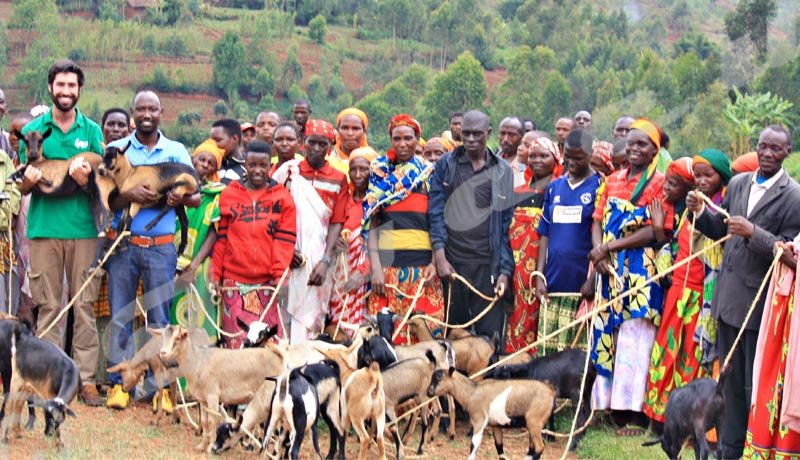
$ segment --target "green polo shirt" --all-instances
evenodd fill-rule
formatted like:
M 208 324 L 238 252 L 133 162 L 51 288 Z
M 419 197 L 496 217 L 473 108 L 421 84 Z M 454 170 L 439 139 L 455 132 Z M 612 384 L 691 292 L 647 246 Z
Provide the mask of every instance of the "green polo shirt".
M 91 203 L 87 194 L 81 192 L 69 197 L 45 197 L 33 192 L 28 213 L 27 228 L 28 239 L 43 238 L 72 239 L 96 238 L 97 231 L 91 209 Z M 52 132 L 43 142 L 42 148 L 44 159 L 69 159 L 80 153 L 90 151 L 102 155 L 102 132 L 99 125 L 85 116 L 76 108 L 76 121 L 65 134 L 52 119 L 51 111 L 36 118 L 23 127 L 22 134 L 38 129 L 41 133 L 52 127 Z M 25 143 L 20 143 L 20 162 L 26 162 Z

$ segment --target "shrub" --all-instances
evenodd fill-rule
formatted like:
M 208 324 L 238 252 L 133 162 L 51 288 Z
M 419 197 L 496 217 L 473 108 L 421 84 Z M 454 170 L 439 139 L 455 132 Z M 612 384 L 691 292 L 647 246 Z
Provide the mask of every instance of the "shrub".
M 327 23 L 326 18 L 319 14 L 309 22 L 309 29 L 308 33 L 310 38 L 317 43 L 321 45 L 325 44 L 325 38 L 327 30 Z
M 214 115 L 221 116 L 227 115 L 228 111 L 228 108 L 224 101 L 220 100 L 216 100 L 218 101 L 213 105 L 213 109 Z

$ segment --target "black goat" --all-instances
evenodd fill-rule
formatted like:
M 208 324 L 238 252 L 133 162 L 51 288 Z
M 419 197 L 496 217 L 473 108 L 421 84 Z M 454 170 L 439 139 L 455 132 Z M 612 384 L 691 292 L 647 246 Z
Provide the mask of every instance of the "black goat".
M 8 401 L 12 375 L 12 357 L 11 353 L 13 336 L 13 329 L 20 323 L 12 319 L 0 319 L 0 374 L 2 377 L 2 383 L 4 391 L 4 398 L 2 406 L 0 410 L 0 424 L 5 416 L 6 405 Z M 35 412 L 32 399 L 28 401 L 28 408 L 29 418 L 25 428 L 29 430 L 33 429 L 35 421 Z
M 715 427 L 719 435 L 719 423 L 723 414 L 725 402 L 722 390 L 722 383 L 728 372 L 722 371 L 718 382 L 710 378 L 702 378 L 693 380 L 685 386 L 674 390 L 669 397 L 664 416 L 666 420 L 663 431 L 660 437 L 654 440 L 643 443 L 643 447 L 660 443 L 664 451 L 671 460 L 677 460 L 683 444 L 687 438 L 691 438 L 695 447 L 695 460 L 707 460 L 710 450 L 705 433 Z
M 526 378 L 548 382 L 556 388 L 558 398 L 569 398 L 574 408 L 579 411 L 577 425 L 578 429 L 585 424 L 591 414 L 591 394 L 596 375 L 596 368 L 590 364 L 588 368 L 581 407 L 578 407 L 586 353 L 579 349 L 568 349 L 548 356 L 530 359 L 528 363 L 499 366 L 493 370 L 492 377 L 498 379 L 509 379 Z M 582 436 L 582 432 L 575 435 L 571 449 L 575 450 Z M 495 354 L 489 361 L 495 363 L 504 356 Z M 549 422 L 550 429 L 554 431 L 554 420 L 552 416 Z
M 80 385 L 80 379 L 77 366 L 59 347 L 49 342 L 34 337 L 25 325 L 19 323 L 13 327 L 12 350 L 12 365 L 13 371 L 10 386 L 10 413 L 8 418 L 4 419 L 5 428 L 3 441 L 8 442 L 9 427 L 13 434 L 20 431 L 20 424 L 22 403 L 35 394 L 37 400 L 35 404 L 44 408 L 45 418 L 45 436 L 54 436 L 61 446 L 59 427 L 68 415 L 76 418 L 76 414 L 67 406 L 74 400 Z

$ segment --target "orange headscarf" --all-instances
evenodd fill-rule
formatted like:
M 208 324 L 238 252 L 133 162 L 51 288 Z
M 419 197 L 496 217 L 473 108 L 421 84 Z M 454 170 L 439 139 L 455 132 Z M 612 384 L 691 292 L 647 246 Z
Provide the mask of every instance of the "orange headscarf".
M 737 158 L 731 165 L 731 169 L 738 173 L 749 172 L 753 172 L 757 170 L 759 166 L 758 161 L 757 152 L 750 152 Z
M 455 145 L 448 139 L 441 137 L 433 137 L 428 140 L 426 144 L 440 144 L 448 153 L 456 149 Z
M 217 167 L 217 171 L 208 178 L 209 181 L 218 183 L 219 179 L 218 171 L 221 166 L 224 155 L 224 150 L 219 148 L 213 139 L 208 139 L 199 144 L 192 154 L 192 158 L 203 152 L 209 153 L 216 159 Z
M 346 116 L 353 115 L 357 117 L 362 121 L 364 132 L 362 136 L 361 141 L 358 147 L 368 147 L 367 135 L 366 132 L 367 131 L 369 122 L 366 113 L 354 107 L 350 107 L 340 111 L 335 120 L 337 129 L 338 129 L 342 119 Z M 335 145 L 337 150 L 341 151 L 342 142 L 340 137 L 337 133 Z
M 656 148 L 656 152 L 659 152 L 661 147 L 661 132 L 659 127 L 655 123 L 650 120 L 646 118 L 640 118 L 635 121 L 630 125 L 630 129 L 637 129 L 642 131 L 646 133 L 651 141 L 655 144 Z M 656 157 L 659 155 L 656 153 Z

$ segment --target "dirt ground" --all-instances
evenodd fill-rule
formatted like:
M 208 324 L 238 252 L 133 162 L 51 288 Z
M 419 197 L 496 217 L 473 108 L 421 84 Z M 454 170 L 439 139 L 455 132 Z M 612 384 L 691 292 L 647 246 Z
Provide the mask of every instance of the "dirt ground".
M 116 460 L 155 459 L 236 459 L 259 458 L 257 452 L 248 452 L 239 448 L 216 455 L 197 452 L 193 447 L 199 442 L 188 423 L 173 425 L 169 419 L 163 418 L 158 425 L 154 424 L 155 418 L 149 405 L 143 401 L 134 404 L 125 411 L 115 411 L 104 408 L 89 408 L 80 403 L 73 403 L 72 407 L 78 415 L 77 419 L 69 418 L 62 426 L 63 449 L 56 448 L 51 440 L 46 440 L 43 435 L 43 419 L 41 411 L 37 411 L 37 423 L 34 431 L 26 431 L 21 438 L 11 438 L 7 446 L 0 444 L 0 458 L 12 460 L 43 459 L 112 459 Z M 437 435 L 432 443 L 425 445 L 423 456 L 416 456 L 415 452 L 418 436 L 405 451 L 405 459 L 421 458 L 433 460 L 467 458 L 470 442 L 466 435 L 468 429 L 467 422 L 458 422 L 455 441 L 447 441 L 444 435 Z M 510 429 L 505 432 L 505 452 L 509 459 L 523 458 L 528 448 L 528 432 L 518 429 Z M 547 442 L 542 460 L 561 459 L 565 440 Z M 478 458 L 497 458 L 491 433 L 485 433 Z M 320 422 L 320 437 L 319 442 L 323 456 L 328 453 L 329 437 L 324 422 Z M 358 454 L 357 438 L 352 435 L 347 438 L 346 458 L 356 458 Z M 310 440 L 306 438 L 300 455 L 301 459 L 315 459 Z M 387 459 L 395 459 L 395 446 L 387 440 Z M 372 445 L 366 458 L 378 458 L 376 445 Z M 191 416 L 197 421 L 197 412 L 191 412 Z M 566 458 L 574 460 L 575 456 L 571 454 Z

